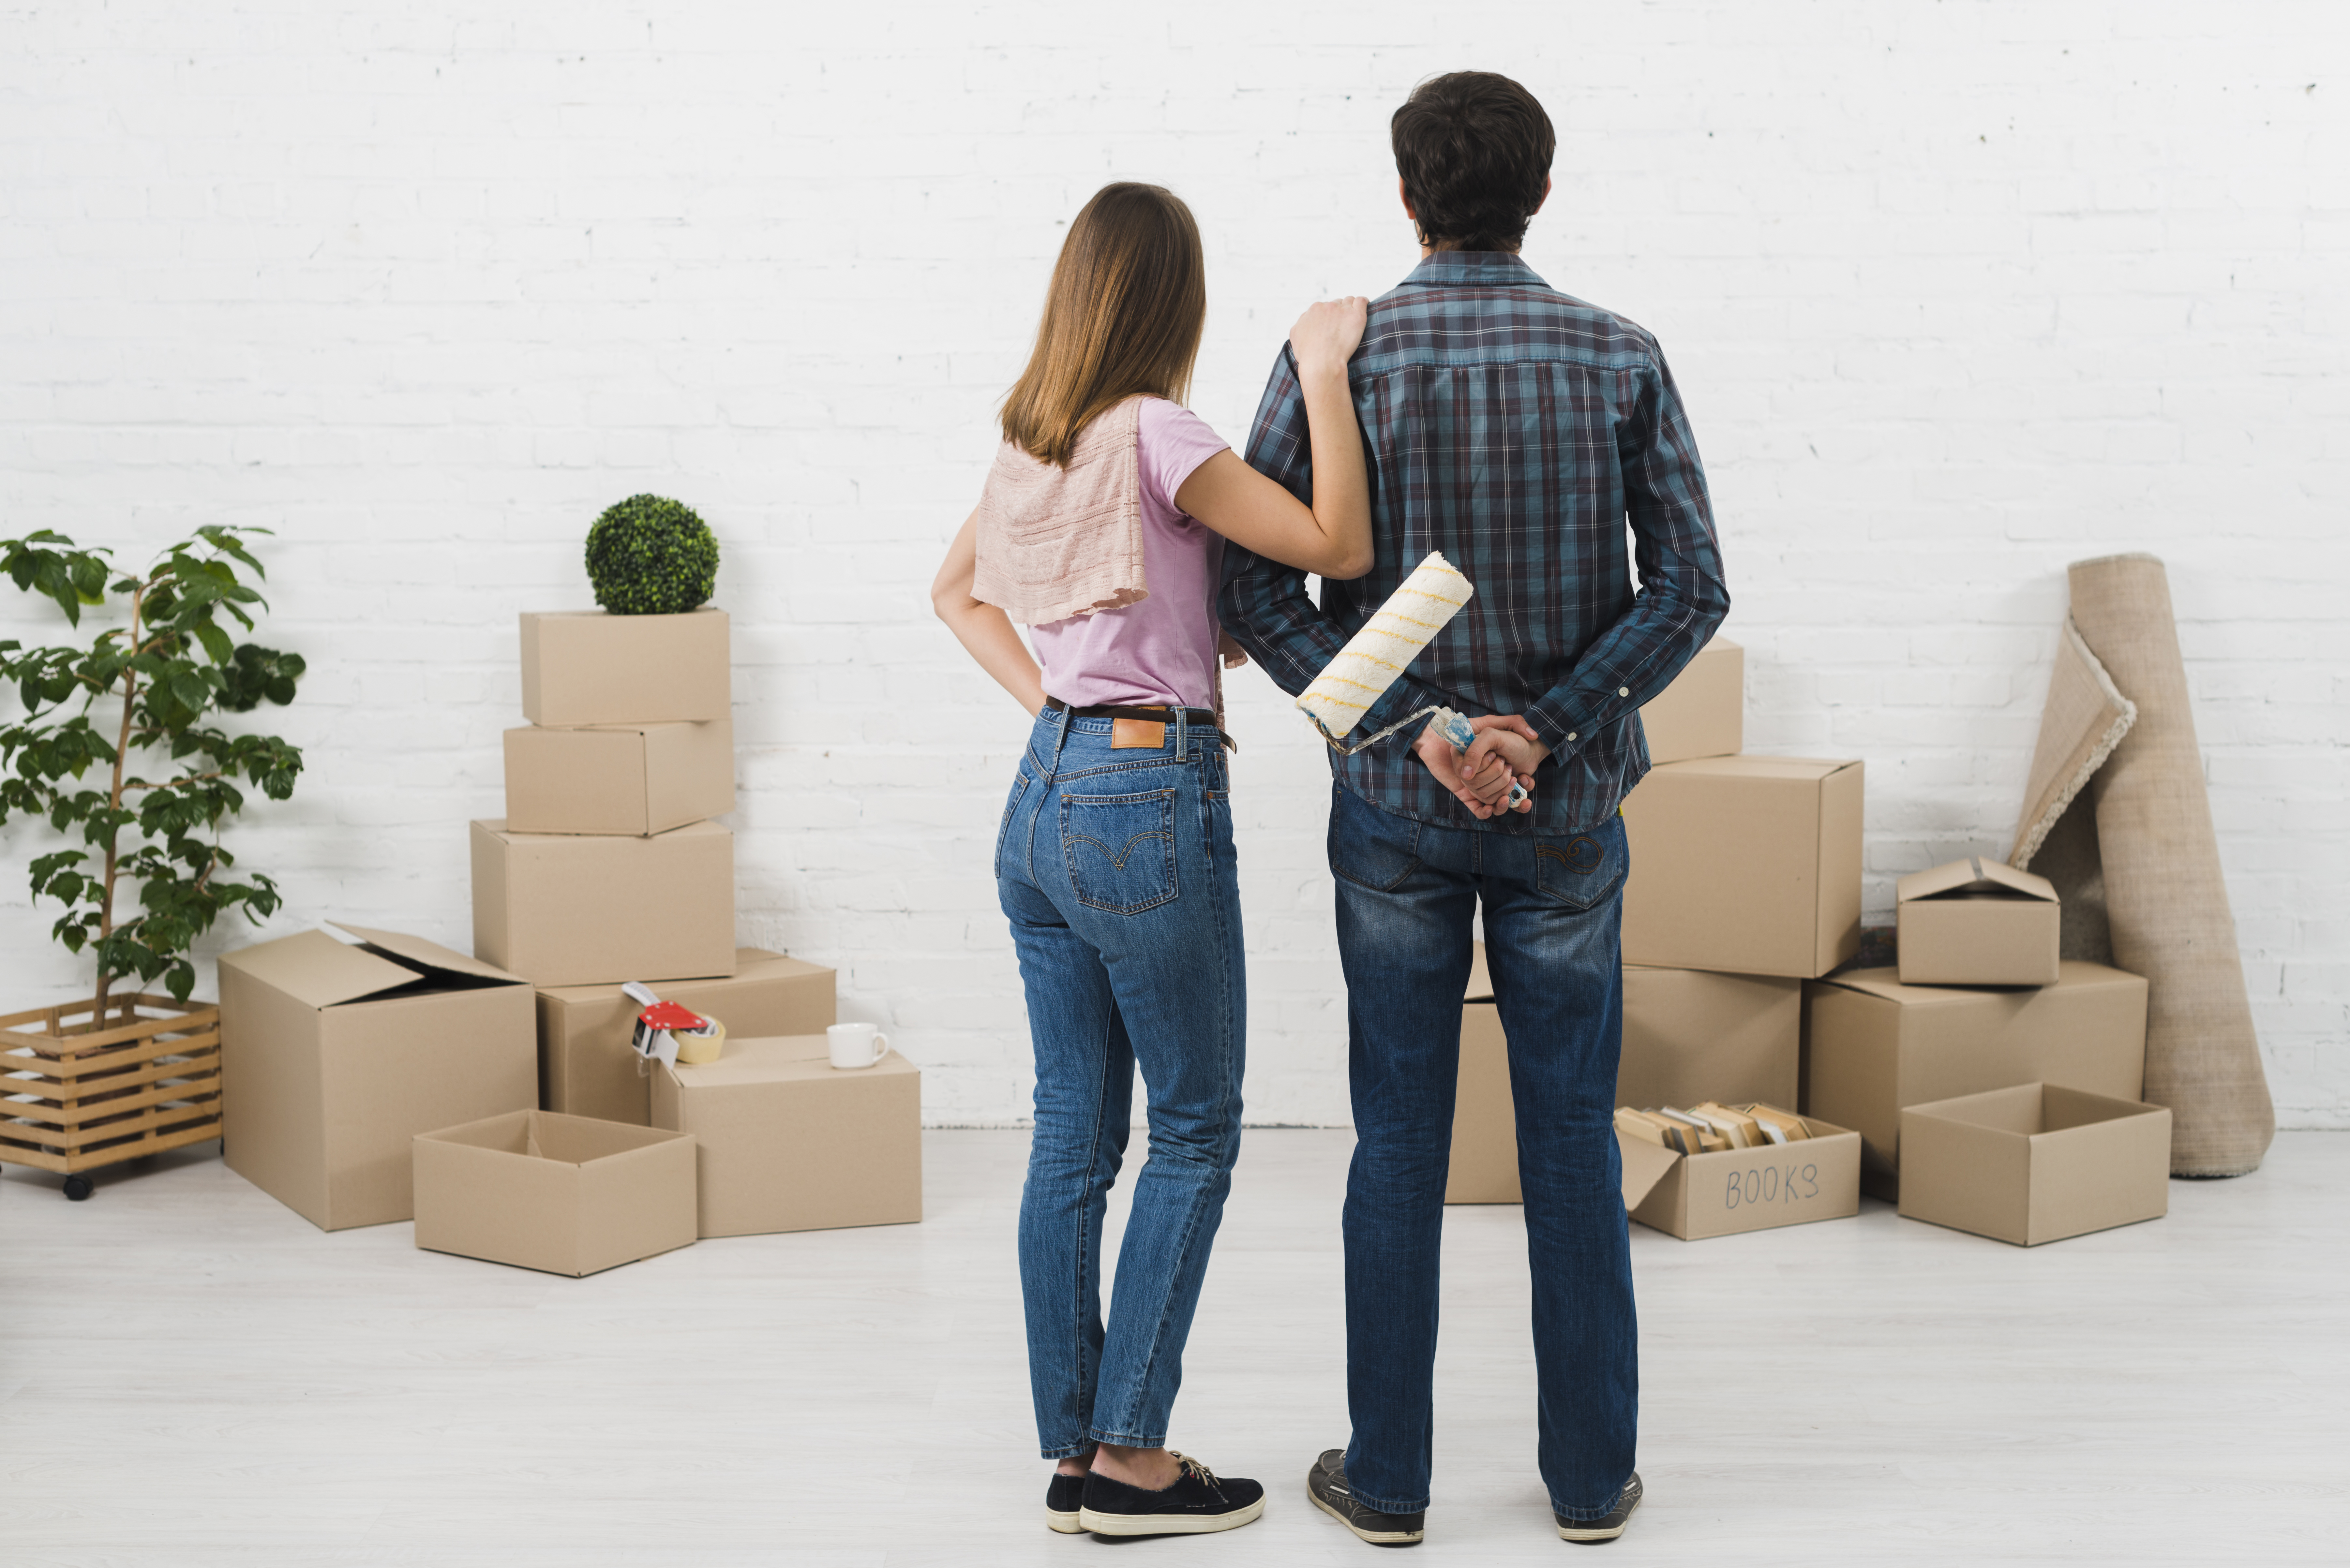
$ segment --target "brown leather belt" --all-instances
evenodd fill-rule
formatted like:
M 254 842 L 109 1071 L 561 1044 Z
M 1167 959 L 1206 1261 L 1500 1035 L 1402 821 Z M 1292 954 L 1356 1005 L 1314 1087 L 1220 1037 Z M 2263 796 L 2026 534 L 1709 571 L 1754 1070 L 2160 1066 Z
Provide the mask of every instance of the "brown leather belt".
M 1212 711 L 1163 706 L 1091 705 L 1069 709 L 1074 717 L 1124 719 L 1171 722 L 1178 711 L 1182 711 L 1187 724 L 1215 729 L 1218 718 Z M 1043 710 L 1048 713 L 1058 713 L 1068 706 L 1058 699 L 1047 696 Z

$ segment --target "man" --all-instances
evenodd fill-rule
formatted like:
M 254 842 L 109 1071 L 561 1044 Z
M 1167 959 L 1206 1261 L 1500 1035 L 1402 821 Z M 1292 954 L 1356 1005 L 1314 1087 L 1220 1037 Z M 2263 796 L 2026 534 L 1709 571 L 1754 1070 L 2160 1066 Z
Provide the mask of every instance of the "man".
M 1376 302 L 1348 374 L 1370 461 L 1377 566 L 1360 580 L 1326 583 L 1317 608 L 1297 571 L 1232 549 L 1219 607 L 1227 628 L 1285 691 L 1299 692 L 1430 550 L 1440 550 L 1475 585 L 1475 598 L 1358 723 L 1367 736 L 1440 703 L 1476 716 L 1477 741 L 1464 758 L 1419 723 L 1350 756 L 1336 754 L 1328 846 L 1349 1005 L 1351 1093 L 1358 1139 L 1344 1215 L 1351 1446 L 1322 1454 L 1307 1479 L 1312 1500 L 1367 1542 L 1400 1545 L 1421 1540 L 1429 1499 L 1440 1241 L 1473 915 L 1482 899 L 1488 961 L 1509 1049 L 1533 1281 L 1542 1474 L 1564 1539 L 1614 1540 L 1638 1502 L 1637 1328 L 1612 1111 L 1621 1033 L 1620 897 L 1628 860 L 1618 803 L 1648 767 L 1638 711 L 1710 639 L 1729 607 L 1704 479 L 1673 382 L 1653 337 L 1631 323 L 1551 289 L 1515 253 L 1548 192 L 1555 132 L 1526 89 L 1502 76 L 1465 71 L 1424 81 L 1391 120 L 1404 213 L 1417 224 L 1424 259 L 1399 287 Z M 1309 494 L 1309 441 L 1295 363 L 1284 348 L 1258 411 L 1246 460 L 1303 498 Z M 1503 799 L 1513 776 L 1533 788 L 1520 811 Z

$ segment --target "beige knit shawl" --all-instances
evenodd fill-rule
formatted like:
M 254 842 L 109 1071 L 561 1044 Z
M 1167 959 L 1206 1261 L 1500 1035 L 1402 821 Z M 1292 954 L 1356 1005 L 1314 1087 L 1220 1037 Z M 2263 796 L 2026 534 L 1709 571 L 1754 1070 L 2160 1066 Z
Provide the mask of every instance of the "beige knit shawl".
M 1041 462 L 1008 440 L 998 452 L 979 503 L 973 598 L 1003 607 L 1013 621 L 1034 626 L 1138 603 L 1147 598 L 1137 444 L 1140 396 L 1125 400 L 1093 419 L 1080 431 L 1066 468 Z

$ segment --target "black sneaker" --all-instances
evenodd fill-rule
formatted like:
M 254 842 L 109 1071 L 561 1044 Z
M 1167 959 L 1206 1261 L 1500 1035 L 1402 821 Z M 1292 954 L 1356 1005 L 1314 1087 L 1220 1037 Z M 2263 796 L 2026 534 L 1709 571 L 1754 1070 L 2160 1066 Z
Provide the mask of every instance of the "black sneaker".
M 1310 1469 L 1307 1480 L 1309 1497 L 1315 1506 L 1346 1526 L 1361 1540 L 1377 1545 L 1401 1546 L 1420 1543 L 1424 1535 L 1424 1512 L 1399 1514 L 1379 1512 L 1359 1502 L 1351 1493 L 1344 1471 L 1345 1450 L 1326 1450 Z
M 1642 1500 L 1643 1487 L 1639 1476 L 1634 1472 L 1618 1495 L 1610 1511 L 1603 1518 L 1591 1521 L 1575 1521 L 1554 1512 L 1559 1536 L 1568 1542 L 1579 1543 L 1598 1543 L 1615 1540 L 1623 1534 L 1629 1518 Z
M 1243 1479 L 1221 1480 L 1197 1460 L 1170 1449 L 1182 1469 L 1178 1480 L 1166 1490 L 1154 1490 L 1128 1485 L 1095 1471 L 1086 1479 L 1079 1518 L 1082 1529 L 1103 1535 L 1124 1536 L 1213 1532 L 1233 1529 L 1256 1521 L 1264 1510 L 1264 1490 L 1259 1482 Z
M 1087 1477 L 1081 1475 L 1066 1475 L 1055 1471 L 1049 1483 L 1045 1507 L 1049 1530 L 1063 1533 L 1081 1533 L 1086 1530 L 1079 1518 Z

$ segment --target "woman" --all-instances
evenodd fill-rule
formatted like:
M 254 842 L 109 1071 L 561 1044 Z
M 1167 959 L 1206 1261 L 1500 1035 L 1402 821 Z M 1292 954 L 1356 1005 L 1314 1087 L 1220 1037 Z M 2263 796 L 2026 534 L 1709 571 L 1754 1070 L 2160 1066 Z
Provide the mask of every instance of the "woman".
M 1306 399 L 1315 481 L 1311 507 L 1255 472 L 1182 405 L 1204 323 L 1204 259 L 1185 203 L 1157 186 L 1117 182 L 1098 192 L 1075 219 L 1055 266 L 1033 354 L 1001 413 L 1004 440 L 978 507 L 951 543 L 932 592 L 936 610 L 979 664 L 1035 718 L 999 829 L 994 868 L 1022 968 L 1035 1054 L 1035 1132 L 1018 1230 L 1032 1386 L 1044 1457 L 1057 1461 L 1046 1499 L 1051 1529 L 1126 1535 L 1222 1531 L 1253 1521 L 1264 1506 L 1258 1482 L 1223 1479 L 1164 1446 L 1185 1343 L 1239 1146 L 1245 1006 L 1243 955 L 1221 721 L 1215 601 L 1224 541 L 1336 579 L 1357 577 L 1373 564 L 1367 476 L 1346 375 L 1367 308 L 1359 297 L 1311 306 L 1289 335 Z M 1107 1196 L 1127 1143 L 1135 1064 L 1148 1083 L 1149 1158 L 1136 1186 L 1106 1327 L 1099 1310 L 1100 1242 Z M 1030 625 L 1034 659 L 1013 623 Z

